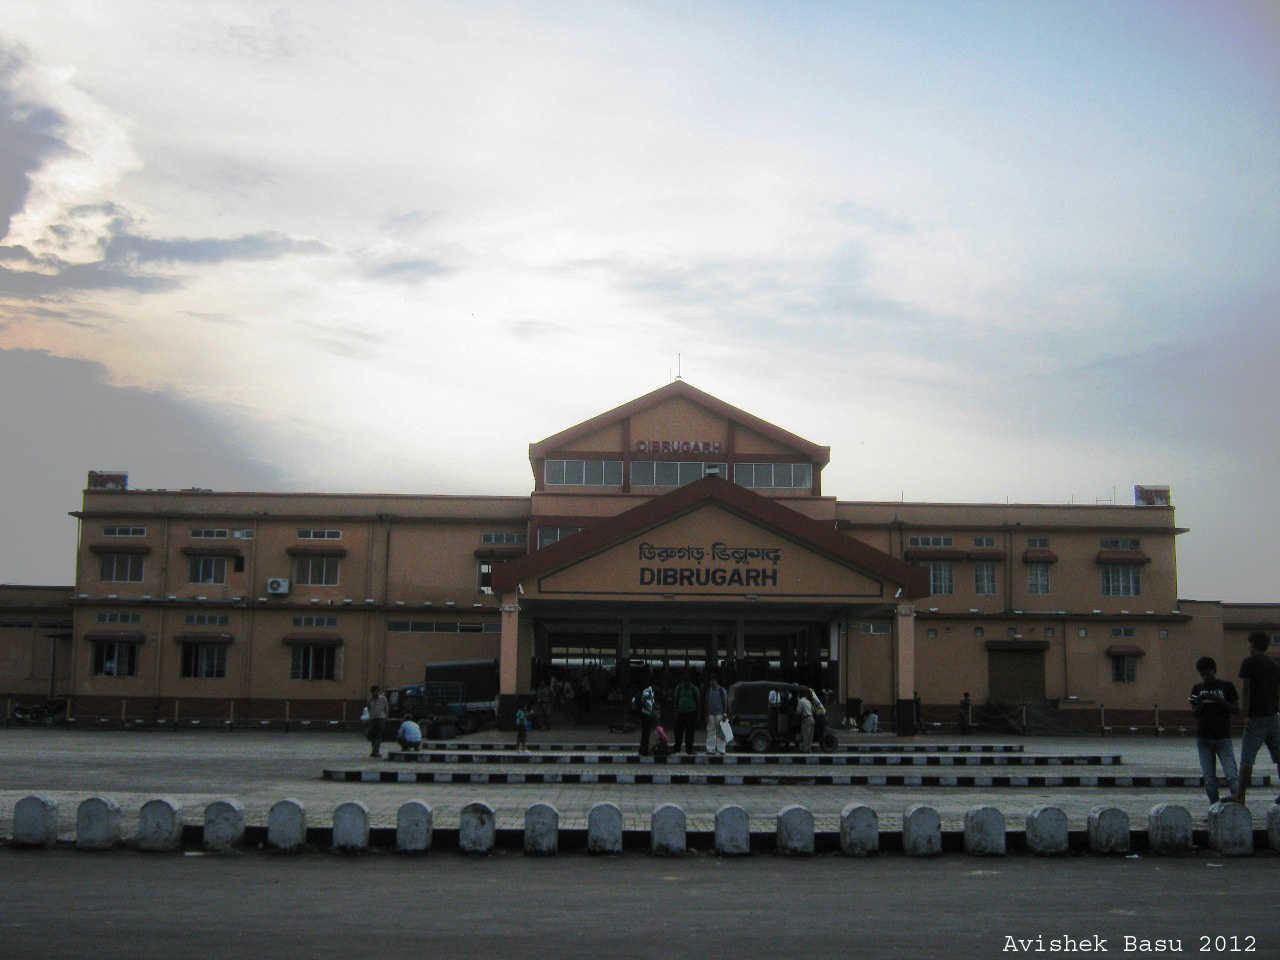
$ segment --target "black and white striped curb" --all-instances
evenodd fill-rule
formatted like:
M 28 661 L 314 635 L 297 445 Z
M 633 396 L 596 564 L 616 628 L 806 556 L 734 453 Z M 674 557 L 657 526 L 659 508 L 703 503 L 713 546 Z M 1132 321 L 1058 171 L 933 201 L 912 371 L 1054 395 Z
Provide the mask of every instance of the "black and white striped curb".
M 1022 744 L 933 744 L 911 743 L 906 744 L 882 743 L 878 744 L 844 744 L 829 752 L 858 754 L 959 753 L 1022 753 L 1026 747 Z M 530 751 L 607 753 L 635 752 L 633 739 L 630 743 L 531 743 L 525 748 Z M 509 752 L 519 749 L 516 743 L 444 741 L 424 742 L 421 749 L 439 751 L 490 751 Z M 744 753 L 728 756 L 750 756 Z
M 660 758 L 649 755 L 614 753 L 545 753 L 390 751 L 387 756 L 393 762 L 424 763 L 541 765 L 623 764 L 683 766 L 744 766 L 767 765 L 800 766 L 1119 766 L 1122 761 L 1121 755 L 967 755 L 939 756 L 918 754 L 904 755 L 813 755 L 795 754 L 693 755 L 673 754 Z

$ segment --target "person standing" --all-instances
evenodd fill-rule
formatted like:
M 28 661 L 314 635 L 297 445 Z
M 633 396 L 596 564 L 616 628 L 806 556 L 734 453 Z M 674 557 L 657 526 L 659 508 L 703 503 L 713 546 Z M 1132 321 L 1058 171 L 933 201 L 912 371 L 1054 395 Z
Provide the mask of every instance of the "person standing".
M 370 689 L 370 695 L 367 704 L 369 718 L 367 734 L 371 744 L 371 757 L 381 757 L 381 747 L 384 731 L 384 725 L 388 716 L 389 710 L 387 698 L 378 685 L 373 685 Z
M 1219 794 L 1215 760 L 1220 762 L 1231 798 L 1239 794 L 1239 782 L 1230 729 L 1230 716 L 1239 710 L 1239 701 L 1235 685 L 1216 678 L 1216 660 L 1205 655 L 1197 660 L 1195 666 L 1202 679 L 1193 686 L 1189 699 L 1197 720 L 1197 748 L 1206 794 L 1211 805 L 1218 802 Z
M 514 721 L 517 735 L 517 749 L 521 752 L 527 752 L 527 734 L 530 723 L 526 704 L 521 704 L 516 713 Z
M 1270 638 L 1265 632 L 1255 631 L 1249 635 L 1250 655 L 1243 660 L 1238 676 L 1243 680 L 1243 704 L 1246 726 L 1242 739 L 1239 778 L 1239 789 L 1234 799 L 1243 803 L 1251 778 L 1254 761 L 1261 746 L 1266 743 L 1272 760 L 1280 771 L 1280 692 L 1280 664 L 1267 653 L 1270 646 Z
M 971 713 L 972 703 L 969 692 L 965 691 L 960 704 L 960 717 L 959 724 L 961 736 L 966 735 L 970 732 L 971 722 Z
M 646 685 L 639 695 L 637 704 L 641 728 L 639 750 L 641 756 L 650 755 L 649 743 L 656 716 L 656 698 L 652 685 Z
M 675 726 L 674 749 L 679 750 L 682 743 L 686 754 L 692 756 L 694 752 L 694 731 L 696 727 L 699 703 L 699 690 L 692 680 L 687 670 L 674 690 Z
M 800 751 L 806 753 L 811 752 L 814 732 L 814 708 L 807 693 L 802 693 L 799 697 L 796 704 L 796 712 L 800 720 Z
M 726 692 L 719 684 L 716 678 L 711 677 L 705 699 L 707 718 L 705 749 L 707 753 L 724 755 L 727 750 L 727 744 L 720 726 L 726 714 Z

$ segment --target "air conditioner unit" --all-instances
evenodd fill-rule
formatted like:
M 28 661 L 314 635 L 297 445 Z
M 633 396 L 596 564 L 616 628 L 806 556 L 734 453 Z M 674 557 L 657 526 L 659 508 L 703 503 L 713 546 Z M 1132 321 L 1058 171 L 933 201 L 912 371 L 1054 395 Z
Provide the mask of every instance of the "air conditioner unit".
M 286 578 L 268 578 L 266 585 L 266 592 L 270 595 L 278 596 L 290 594 L 290 581 Z

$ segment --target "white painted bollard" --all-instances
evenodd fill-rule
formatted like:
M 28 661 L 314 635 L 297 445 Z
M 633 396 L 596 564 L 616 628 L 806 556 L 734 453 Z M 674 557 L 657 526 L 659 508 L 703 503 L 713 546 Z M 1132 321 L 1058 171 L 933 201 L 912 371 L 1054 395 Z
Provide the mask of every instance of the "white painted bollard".
M 293 798 L 286 798 L 277 802 L 270 808 L 268 816 L 268 846 L 285 851 L 294 851 L 304 846 L 306 839 L 306 816 L 305 809 L 301 801 Z
M 1192 852 L 1193 846 L 1193 826 L 1191 814 L 1185 807 L 1175 804 L 1161 803 L 1152 807 L 1148 816 L 1148 844 L 1153 853 L 1164 855 L 1174 855 Z
M 180 804 L 169 798 L 155 798 L 144 803 L 140 811 L 137 839 L 137 849 L 144 851 L 174 851 L 180 848 L 183 829 L 182 819 L 183 811 Z
M 686 816 L 682 808 L 676 804 L 661 804 L 653 811 L 651 819 L 651 851 L 656 854 L 678 854 L 686 852 Z
M 491 852 L 495 846 L 496 826 L 494 811 L 490 806 L 480 801 L 474 801 L 462 807 L 459 830 L 459 848 L 463 853 L 486 854 Z
M 1087 830 L 1089 847 L 1092 852 L 1104 854 L 1127 853 L 1129 849 L 1130 824 L 1128 814 L 1117 808 L 1094 807 L 1088 815 Z
M 30 795 L 19 800 L 15 806 L 14 813 L 13 834 L 15 844 L 19 846 L 38 847 L 50 847 L 56 844 L 58 835 L 57 804 L 51 799 L 41 795 Z
M 967 854 L 978 856 L 1003 856 L 1006 852 L 1006 828 L 1004 814 L 992 805 L 968 809 L 964 816 L 964 848 Z
M 1224 856 L 1249 856 L 1253 854 L 1253 829 L 1251 813 L 1245 805 L 1240 803 L 1229 803 L 1221 801 L 1210 806 L 1208 813 L 1208 828 L 1210 847 Z
M 717 811 L 715 818 L 715 847 L 718 854 L 728 856 L 742 856 L 750 853 L 750 838 L 749 815 L 743 807 L 735 804 L 722 805 Z
M 413 800 L 402 804 L 397 813 L 397 826 L 396 843 L 398 851 L 406 853 L 416 853 L 429 851 L 432 843 L 433 825 L 433 812 L 431 807 L 422 801 Z
M 82 802 L 77 809 L 76 848 L 87 850 L 99 850 L 110 849 L 118 844 L 121 838 L 121 809 L 115 801 L 108 798 L 92 797 Z
M 840 824 L 840 843 L 842 854 L 853 856 L 865 856 L 879 852 L 879 832 L 878 815 L 870 806 L 851 802 L 842 809 Z
M 1065 854 L 1069 849 L 1069 825 L 1067 816 L 1063 810 L 1055 806 L 1042 805 L 1032 809 L 1026 818 L 1026 840 L 1028 848 L 1034 855 L 1049 856 Z
M 622 852 L 622 831 L 623 822 L 620 808 L 612 802 L 598 802 L 591 807 L 588 814 L 588 852 L 595 854 L 617 854 Z
M 940 817 L 935 809 L 922 805 L 913 805 L 903 816 L 902 836 L 904 852 L 910 856 L 935 856 L 941 854 L 941 840 Z
M 228 851 L 242 842 L 245 829 L 245 817 L 243 805 L 237 800 L 220 800 L 208 804 L 205 809 L 203 835 L 203 846 L 210 851 Z
M 814 819 L 810 811 L 801 805 L 789 805 L 778 812 L 776 830 L 776 843 L 778 852 L 787 855 L 810 855 L 814 853 L 815 845 Z
M 370 813 L 366 805 L 357 801 L 346 801 L 335 808 L 333 815 L 332 845 L 334 849 L 348 851 L 363 851 L 369 847 Z
M 1269 847 L 1273 850 L 1280 851 L 1280 805 L 1274 804 L 1268 809 L 1267 820 L 1267 831 Z
M 532 805 L 526 810 L 524 829 L 524 853 L 530 855 L 555 855 L 558 851 L 559 813 L 553 805 L 541 801 Z

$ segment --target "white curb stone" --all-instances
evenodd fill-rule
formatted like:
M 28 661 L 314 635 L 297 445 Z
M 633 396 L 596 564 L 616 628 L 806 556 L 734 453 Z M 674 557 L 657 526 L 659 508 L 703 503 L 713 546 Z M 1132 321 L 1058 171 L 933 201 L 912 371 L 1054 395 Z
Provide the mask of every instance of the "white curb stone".
M 651 851 L 656 854 L 678 854 L 686 852 L 686 816 L 682 808 L 677 805 L 668 803 L 658 806 L 653 812 L 651 819 Z
M 865 856 L 879 852 L 879 833 L 878 816 L 872 808 L 864 804 L 850 803 L 842 809 L 840 824 L 840 846 L 843 854 L 853 856 Z
M 369 846 L 370 812 L 366 805 L 357 801 L 347 801 L 335 808 L 333 815 L 332 845 L 334 849 L 352 851 L 366 850 Z
M 216 851 L 230 850 L 242 841 L 245 829 L 245 815 L 243 806 L 237 799 L 214 801 L 206 806 L 204 818 L 203 845 L 207 850 Z
M 1193 848 L 1193 825 L 1191 815 L 1185 807 L 1176 804 L 1163 803 L 1152 806 L 1148 818 L 1148 829 L 1149 847 L 1154 853 L 1166 855 L 1189 853 Z
M 431 807 L 422 801 L 412 800 L 401 805 L 397 813 L 397 832 L 396 837 L 397 851 L 408 853 L 425 852 L 431 850 L 433 827 L 433 812 Z
M 967 853 L 978 856 L 1003 856 L 1006 852 L 1006 832 L 1004 815 L 996 808 L 989 805 L 967 810 L 964 817 L 964 848 Z
M 1067 816 L 1063 810 L 1055 806 L 1043 805 L 1032 809 L 1026 818 L 1026 839 L 1028 847 L 1033 854 L 1045 856 L 1049 856 L 1065 854 L 1069 849 L 1069 825 Z
M 1274 804 L 1268 809 L 1267 820 L 1267 830 L 1269 846 L 1271 850 L 1280 851 L 1280 805 Z
M 616 854 L 622 852 L 622 815 L 619 807 L 611 802 L 598 802 L 591 807 L 588 814 L 588 852 L 595 854 Z
M 814 818 L 809 810 L 799 805 L 789 805 L 778 812 L 776 830 L 776 841 L 778 852 L 787 855 L 812 855 L 815 849 Z
M 19 800 L 14 809 L 14 843 L 19 846 L 49 847 L 56 844 L 58 832 L 57 813 L 57 803 L 51 799 L 40 795 L 30 795 Z
M 180 848 L 183 829 L 182 819 L 183 811 L 179 803 L 169 798 L 155 798 L 144 803 L 140 811 L 137 839 L 137 849 L 145 851 L 174 851 Z
M 1210 847 L 1224 856 L 1249 856 L 1253 854 L 1253 832 L 1252 817 L 1247 807 L 1240 803 L 1229 803 L 1221 801 L 1210 806 L 1208 814 L 1208 827 Z
M 491 806 L 481 801 L 474 801 L 464 806 L 461 811 L 459 827 L 459 849 L 465 853 L 488 854 L 493 850 L 495 844 L 496 830 L 495 814 Z
M 301 848 L 306 843 L 306 816 L 305 809 L 301 801 L 293 798 L 285 798 L 275 803 L 269 810 L 267 842 L 269 846 L 282 850 L 291 851 Z
M 1087 826 L 1088 841 L 1091 852 L 1104 854 L 1127 853 L 1129 849 L 1130 824 L 1128 814 L 1119 808 L 1095 807 L 1089 812 Z
M 717 854 L 729 856 L 738 856 L 750 853 L 749 815 L 741 805 L 729 804 L 720 807 L 715 814 L 715 846 Z
M 936 810 L 924 805 L 914 805 L 903 814 L 902 836 L 904 852 L 910 856 L 935 856 L 941 854 L 941 841 L 940 818 Z
M 92 797 L 80 803 L 77 809 L 76 848 L 87 850 L 99 850 L 110 849 L 119 843 L 121 838 L 121 809 L 115 801 L 108 798 Z
M 551 804 L 540 802 L 531 805 L 526 811 L 524 830 L 524 852 L 529 855 L 555 855 L 558 850 L 559 816 L 558 810 Z

